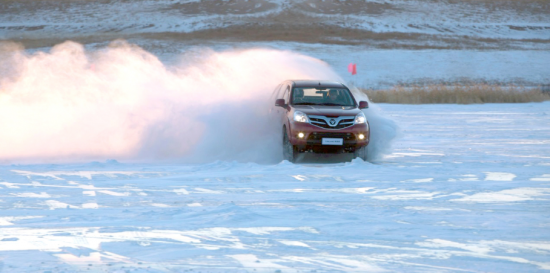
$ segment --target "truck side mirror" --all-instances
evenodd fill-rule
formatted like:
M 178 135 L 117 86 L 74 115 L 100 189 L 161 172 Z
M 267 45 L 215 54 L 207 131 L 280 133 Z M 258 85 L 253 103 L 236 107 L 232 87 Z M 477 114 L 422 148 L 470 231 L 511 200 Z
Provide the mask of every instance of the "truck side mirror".
M 283 99 L 277 99 L 275 102 L 275 106 L 283 107 L 284 108 L 286 107 L 285 102 L 285 100 Z
M 368 102 L 366 101 L 360 101 L 359 105 L 359 109 L 365 109 L 369 107 L 368 104 Z

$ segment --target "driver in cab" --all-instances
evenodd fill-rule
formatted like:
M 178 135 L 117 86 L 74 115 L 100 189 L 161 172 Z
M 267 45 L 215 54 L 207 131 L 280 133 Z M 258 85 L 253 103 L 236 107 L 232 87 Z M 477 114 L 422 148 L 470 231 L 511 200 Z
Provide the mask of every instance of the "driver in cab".
M 295 89 L 295 91 L 293 93 L 293 102 L 296 103 L 300 103 L 304 102 L 304 91 L 305 90 L 297 88 L 299 89 Z
M 330 91 L 329 89 L 328 95 L 326 101 L 326 103 L 331 104 L 338 104 L 338 105 L 342 103 L 342 101 L 339 96 L 337 90 L 331 89 Z

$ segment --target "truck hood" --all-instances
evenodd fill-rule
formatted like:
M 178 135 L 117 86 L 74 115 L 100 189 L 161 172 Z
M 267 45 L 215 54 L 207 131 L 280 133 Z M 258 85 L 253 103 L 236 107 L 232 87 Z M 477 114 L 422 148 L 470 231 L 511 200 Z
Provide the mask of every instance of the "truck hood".
M 362 112 L 357 107 L 347 106 L 316 106 L 302 105 L 294 106 L 295 111 L 300 111 L 308 115 L 336 116 L 354 116 Z

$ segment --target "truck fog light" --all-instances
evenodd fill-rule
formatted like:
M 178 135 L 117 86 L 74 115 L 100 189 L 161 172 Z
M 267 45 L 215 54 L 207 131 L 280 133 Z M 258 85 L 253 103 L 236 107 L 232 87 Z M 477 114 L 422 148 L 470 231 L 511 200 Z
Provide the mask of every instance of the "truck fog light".
M 304 133 L 300 132 L 299 134 L 298 132 L 298 137 L 300 138 L 304 138 L 305 134 L 304 136 Z
M 359 134 L 358 137 L 360 140 L 364 140 L 365 139 L 365 135 L 363 134 Z

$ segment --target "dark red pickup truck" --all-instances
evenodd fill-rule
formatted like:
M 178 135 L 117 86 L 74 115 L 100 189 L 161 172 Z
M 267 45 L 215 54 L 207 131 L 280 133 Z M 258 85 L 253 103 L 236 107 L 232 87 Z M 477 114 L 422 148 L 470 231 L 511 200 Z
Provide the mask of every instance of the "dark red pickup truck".
M 360 109 L 368 108 L 368 104 L 365 100 L 357 103 L 349 89 L 344 84 L 336 82 L 303 80 L 288 80 L 278 85 L 272 96 L 275 101 L 275 105 L 271 111 L 275 118 L 280 121 L 283 147 L 283 157 L 293 163 L 299 153 L 309 152 L 324 153 L 332 152 L 340 153 L 344 152 L 353 153 L 357 157 L 367 160 L 367 147 L 370 137 L 370 130 L 367 118 Z

